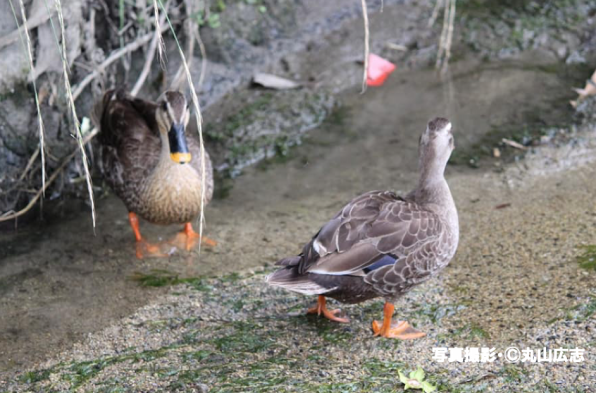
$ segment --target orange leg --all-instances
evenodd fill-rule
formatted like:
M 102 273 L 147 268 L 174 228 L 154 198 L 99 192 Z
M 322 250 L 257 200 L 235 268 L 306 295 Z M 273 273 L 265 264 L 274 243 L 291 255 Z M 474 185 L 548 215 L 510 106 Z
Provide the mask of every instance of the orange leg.
M 394 311 L 394 305 L 388 302 L 386 302 L 384 306 L 384 318 L 382 324 L 375 320 L 372 324 L 372 328 L 375 336 L 379 336 L 389 338 L 396 338 L 404 340 L 420 338 L 425 336 L 426 334 L 413 328 L 408 322 L 404 321 L 398 322 L 396 326 L 392 326 L 392 319 Z
M 204 236 L 202 237 L 197 233 L 193 229 L 191 223 L 186 223 L 183 231 L 179 232 L 172 242 L 177 248 L 183 248 L 188 251 L 195 247 L 199 241 L 206 246 L 213 247 L 217 245 L 215 241 L 208 238 Z
M 143 259 L 144 255 L 156 257 L 166 257 L 169 255 L 162 253 L 159 246 L 150 243 L 143 239 L 140 232 L 138 218 L 136 214 L 132 212 L 129 212 L 129 221 L 134 233 L 136 241 L 136 255 L 138 259 Z
M 326 299 L 324 295 L 319 295 L 318 298 L 317 305 L 307 310 L 307 314 L 315 314 L 315 313 L 319 315 L 323 314 L 323 316 L 333 321 L 344 323 L 349 323 L 349 318 L 340 318 L 335 315 L 341 311 L 339 309 L 333 310 L 328 310 L 326 307 Z

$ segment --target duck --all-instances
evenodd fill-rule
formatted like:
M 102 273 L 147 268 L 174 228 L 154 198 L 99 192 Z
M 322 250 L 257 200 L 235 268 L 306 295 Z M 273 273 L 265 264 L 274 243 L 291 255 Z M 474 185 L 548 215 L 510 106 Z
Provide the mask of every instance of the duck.
M 341 323 L 349 323 L 349 318 L 340 316 L 341 311 L 327 309 L 326 298 L 332 298 L 342 303 L 354 304 L 377 298 L 384 298 L 383 321 L 372 321 L 373 336 L 406 340 L 424 337 L 425 333 L 418 330 L 406 321 L 392 321 L 396 302 L 412 288 L 434 277 L 446 267 L 455 255 L 459 240 L 459 224 L 456 206 L 444 174 L 447 163 L 455 146 L 451 123 L 445 118 L 437 117 L 429 122 L 419 141 L 419 180 L 416 188 L 403 197 L 391 191 L 370 191 L 351 200 L 306 243 L 299 255 L 283 258 L 275 263 L 280 268 L 265 278 L 269 285 L 294 292 L 317 297 L 317 304 L 306 312 L 322 315 L 330 320 Z
M 151 224 L 165 225 L 184 224 L 183 230 L 167 244 L 190 250 L 200 243 L 214 247 L 216 242 L 195 232 L 191 223 L 200 216 L 202 210 L 212 199 L 214 186 L 212 165 L 209 155 L 194 138 L 186 138 L 185 131 L 189 118 L 189 107 L 183 93 L 176 91 L 166 91 L 154 102 L 131 96 L 122 88 L 107 91 L 94 107 L 93 119 L 100 129 L 98 138 L 101 149 L 101 170 L 107 183 L 128 209 L 128 218 L 136 240 L 136 256 L 140 259 L 146 256 L 166 257 L 169 253 L 163 252 L 163 244 L 150 243 L 141 234 L 139 226 L 139 216 Z M 200 157 L 202 149 L 205 157 Z

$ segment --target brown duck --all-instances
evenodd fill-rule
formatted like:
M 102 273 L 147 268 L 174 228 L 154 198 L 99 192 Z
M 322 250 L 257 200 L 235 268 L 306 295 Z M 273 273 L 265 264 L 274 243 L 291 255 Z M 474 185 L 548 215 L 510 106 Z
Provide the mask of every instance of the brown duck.
M 403 198 L 389 191 L 374 191 L 363 194 L 350 202 L 322 227 L 316 235 L 304 246 L 302 254 L 280 260 L 276 264 L 284 267 L 266 278 L 269 284 L 307 295 L 318 295 L 318 304 L 307 312 L 321 314 L 336 322 L 349 322 L 347 318 L 337 316 L 338 310 L 327 310 L 326 305 L 326 296 L 347 303 L 357 303 L 377 297 L 385 297 L 384 318 L 382 323 L 374 321 L 372 327 L 375 335 L 408 340 L 426 335 L 415 329 L 407 322 L 392 323 L 395 302 L 412 287 L 426 281 L 446 267 L 456 252 L 459 238 L 458 214 L 450 190 L 444 176 L 444 171 L 454 146 L 450 122 L 442 117 L 430 121 L 419 142 L 419 182 L 416 189 Z
M 200 146 L 193 138 L 186 138 L 185 129 L 189 119 L 188 105 L 182 92 L 166 91 L 156 103 L 133 97 L 120 88 L 106 92 L 102 100 L 96 106 L 94 116 L 101 129 L 98 138 L 102 148 L 102 165 L 105 178 L 118 197 L 124 202 L 129 212 L 129 220 L 135 235 L 137 257 L 141 259 L 144 255 L 164 256 L 158 244 L 150 244 L 141 236 L 137 215 L 152 223 L 164 225 L 185 224 L 184 230 L 171 242 L 177 246 L 189 250 L 197 244 L 201 237 L 193 230 L 191 222 L 201 215 L 203 176 L 205 176 L 204 205 L 210 202 L 213 192 L 213 172 L 209 155 L 204 151 L 205 171 L 202 166 Z M 204 244 L 213 246 L 216 242 L 203 237 Z

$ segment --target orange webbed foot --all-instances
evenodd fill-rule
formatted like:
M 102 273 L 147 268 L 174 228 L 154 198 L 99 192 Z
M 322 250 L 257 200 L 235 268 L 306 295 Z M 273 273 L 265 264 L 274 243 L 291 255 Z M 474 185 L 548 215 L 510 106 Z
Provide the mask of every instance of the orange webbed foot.
M 314 307 L 312 307 L 307 310 L 307 314 L 313 314 L 322 315 L 330 320 L 341 323 L 348 323 L 350 322 L 349 318 L 342 318 L 335 315 L 342 311 L 338 309 L 332 310 L 328 310 L 326 307 L 326 301 L 325 296 L 319 295 L 317 303 Z
M 162 251 L 161 244 L 156 244 L 150 243 L 142 239 L 136 242 L 136 255 L 138 259 L 142 259 L 145 257 L 169 257 L 169 254 Z
M 372 328 L 375 336 L 379 336 L 387 338 L 395 338 L 404 340 L 408 340 L 420 338 L 425 336 L 426 334 L 414 328 L 406 321 L 399 321 L 394 325 L 390 325 L 388 329 L 383 329 L 383 323 L 375 320 L 372 324 Z
M 139 259 L 143 259 L 145 256 L 150 257 L 168 257 L 169 255 L 163 252 L 160 244 L 153 244 L 146 241 L 141 235 L 139 225 L 139 221 L 137 215 L 133 212 L 129 212 L 129 221 L 132 229 L 135 236 L 136 242 L 136 257 Z
M 191 224 L 186 223 L 183 231 L 179 232 L 176 236 L 170 243 L 176 247 L 180 249 L 184 249 L 190 251 L 199 244 L 199 242 L 203 245 L 210 247 L 215 247 L 217 244 L 217 242 L 204 236 L 201 237 L 198 233 L 194 231 Z
M 394 309 L 394 305 L 388 302 L 386 302 L 384 306 L 384 319 L 382 323 L 375 320 L 372 324 L 372 328 L 375 336 L 379 336 L 389 338 L 395 338 L 404 340 L 417 339 L 425 336 L 426 334 L 413 328 L 407 321 L 398 321 L 397 324 L 392 324 L 392 320 Z

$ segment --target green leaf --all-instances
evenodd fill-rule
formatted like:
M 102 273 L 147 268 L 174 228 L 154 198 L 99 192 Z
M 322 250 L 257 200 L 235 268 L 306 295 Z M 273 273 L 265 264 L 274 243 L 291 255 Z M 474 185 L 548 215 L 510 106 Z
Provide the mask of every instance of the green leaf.
M 421 382 L 424 380 L 425 374 L 422 368 L 418 367 L 416 370 L 411 372 L 409 376 L 411 380 L 412 379 L 415 379 Z
M 437 388 L 428 382 L 427 381 L 423 381 L 425 382 L 422 382 L 422 388 L 425 393 L 429 393 L 435 391 Z
M 216 13 L 211 13 L 208 19 L 209 28 L 210 27 L 214 29 L 217 28 L 221 26 L 220 17 L 220 15 Z
M 408 378 L 400 371 L 402 370 L 398 370 L 399 378 L 401 383 L 406 384 L 407 384 L 408 380 Z

